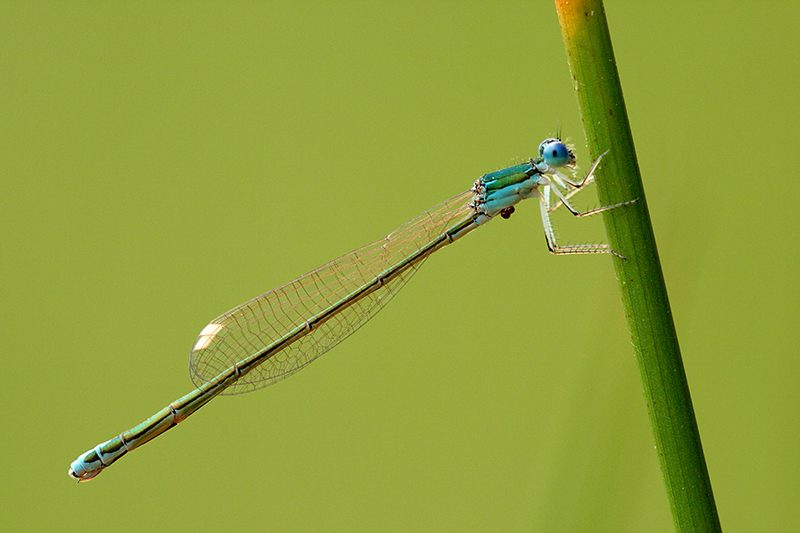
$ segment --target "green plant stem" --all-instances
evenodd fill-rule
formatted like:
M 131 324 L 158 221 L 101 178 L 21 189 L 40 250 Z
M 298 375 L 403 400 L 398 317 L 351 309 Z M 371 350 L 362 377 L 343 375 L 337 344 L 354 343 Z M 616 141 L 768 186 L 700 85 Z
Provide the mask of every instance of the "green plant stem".
M 604 10 L 601 0 L 555 0 L 570 67 L 583 117 L 583 122 L 592 157 L 610 149 L 610 153 L 603 159 L 597 180 L 600 200 L 605 206 L 637 198 L 636 203 L 603 213 L 610 245 L 628 259 L 613 258 L 630 332 L 640 371 L 656 446 L 676 529 L 682 532 L 717 531 L 721 530 L 673 321 L 641 179 Z

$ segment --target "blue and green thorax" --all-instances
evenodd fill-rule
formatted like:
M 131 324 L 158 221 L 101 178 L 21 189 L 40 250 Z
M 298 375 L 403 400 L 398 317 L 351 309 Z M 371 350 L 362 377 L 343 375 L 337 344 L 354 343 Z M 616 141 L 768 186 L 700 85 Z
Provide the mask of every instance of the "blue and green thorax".
M 478 216 L 483 215 L 490 218 L 507 210 L 522 200 L 537 196 L 539 186 L 549 182 L 544 176 L 554 170 L 540 157 L 521 164 L 488 173 L 475 181 L 472 190 L 476 195 L 470 205 L 476 212 Z

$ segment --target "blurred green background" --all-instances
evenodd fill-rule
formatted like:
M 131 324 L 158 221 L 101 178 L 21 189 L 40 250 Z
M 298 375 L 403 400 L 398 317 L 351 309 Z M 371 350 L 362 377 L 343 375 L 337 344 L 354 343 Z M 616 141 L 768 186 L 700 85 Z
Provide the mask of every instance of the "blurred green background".
M 497 221 L 433 257 L 395 301 L 356 335 L 295 377 L 255 394 L 215 400 L 190 420 L 122 460 L 91 483 L 76 486 L 66 472 L 77 455 L 131 427 L 190 390 L 187 357 L 196 335 L 216 315 L 353 249 L 384 236 L 411 217 L 470 186 L 476 177 L 529 156 L 559 126 L 574 140 L 585 170 L 587 150 L 552 2 L 459 3 L 3 2 L 0 8 L 0 219 L 3 227 L 0 296 L 7 377 L 2 392 L 2 449 L 6 467 L 0 497 L 4 530 L 443 531 L 672 531 L 671 518 L 609 257 L 554 257 L 547 253 L 535 204 L 522 205 L 509 221 Z M 723 528 L 727 531 L 797 531 L 799 520 L 798 396 L 800 197 L 798 134 L 798 3 L 681 2 L 656 5 L 608 1 L 607 14 L 694 403 Z M 603 241 L 602 221 L 573 221 L 563 212 L 557 221 L 564 242 Z M 580 208 L 595 206 L 592 192 L 576 202 Z

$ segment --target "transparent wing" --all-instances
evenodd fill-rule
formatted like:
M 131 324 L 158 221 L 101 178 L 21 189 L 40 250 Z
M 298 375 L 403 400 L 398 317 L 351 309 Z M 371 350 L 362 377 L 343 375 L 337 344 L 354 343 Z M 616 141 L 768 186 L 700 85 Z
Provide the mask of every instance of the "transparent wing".
M 472 191 L 467 191 L 434 207 L 405 224 L 383 239 L 349 253 L 284 285 L 240 305 L 212 321 L 198 336 L 190 357 L 190 374 L 196 387 L 209 381 L 235 364 L 263 350 L 366 284 L 472 214 L 469 204 L 473 197 Z M 421 260 L 414 266 L 320 325 L 299 340 L 277 352 L 226 390 L 223 394 L 239 394 L 265 387 L 294 373 L 335 346 L 375 315 L 405 284 L 425 260 Z

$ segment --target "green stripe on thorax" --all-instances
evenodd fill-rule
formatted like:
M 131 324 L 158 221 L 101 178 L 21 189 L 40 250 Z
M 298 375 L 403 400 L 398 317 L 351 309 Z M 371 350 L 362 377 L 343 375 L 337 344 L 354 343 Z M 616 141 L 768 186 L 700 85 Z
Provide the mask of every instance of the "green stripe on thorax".
M 524 163 L 489 173 L 483 176 L 482 179 L 485 185 L 485 189 L 487 193 L 520 183 L 528 179 L 539 171 L 529 162 Z

